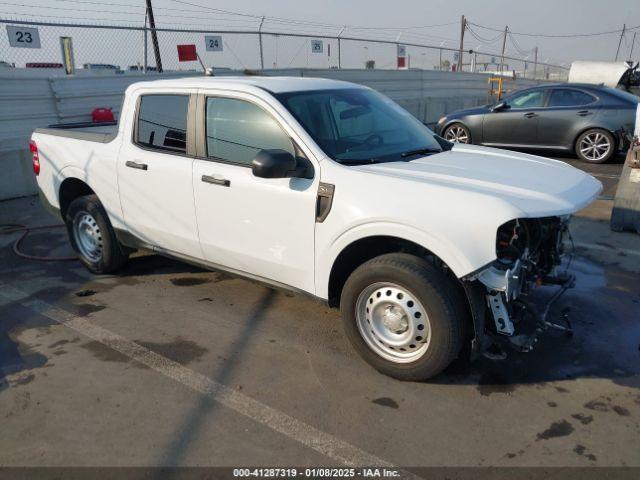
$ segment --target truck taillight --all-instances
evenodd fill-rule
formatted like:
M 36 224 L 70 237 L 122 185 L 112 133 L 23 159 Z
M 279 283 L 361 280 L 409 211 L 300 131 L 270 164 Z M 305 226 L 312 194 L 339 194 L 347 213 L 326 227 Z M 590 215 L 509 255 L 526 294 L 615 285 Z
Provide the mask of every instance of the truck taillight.
M 29 144 L 30 151 L 32 154 L 32 162 L 33 170 L 36 176 L 39 175 L 40 171 L 40 166 L 38 150 L 37 146 L 35 142 L 36 141 L 31 140 Z

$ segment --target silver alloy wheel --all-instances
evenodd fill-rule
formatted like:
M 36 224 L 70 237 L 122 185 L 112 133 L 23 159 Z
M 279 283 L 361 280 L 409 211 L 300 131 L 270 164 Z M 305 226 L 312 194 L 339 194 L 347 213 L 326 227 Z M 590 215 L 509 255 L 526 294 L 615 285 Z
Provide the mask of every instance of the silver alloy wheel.
M 469 144 L 469 136 L 466 131 L 462 126 L 458 125 L 452 125 L 446 129 L 445 134 L 445 139 L 452 142 L 457 143 Z
M 584 136 L 581 140 L 579 147 L 580 152 L 587 160 L 596 162 L 606 158 L 610 151 L 611 151 L 612 145 L 609 138 L 604 134 L 600 132 L 593 132 Z
M 431 332 L 428 316 L 423 306 L 416 296 L 403 287 L 392 283 L 378 282 L 367 287 L 360 294 L 356 303 L 356 319 L 359 331 L 368 346 L 377 354 L 383 358 L 395 363 L 408 363 L 416 361 L 424 355 L 429 347 Z
M 102 237 L 99 226 L 92 215 L 85 211 L 79 211 L 74 218 L 72 229 L 75 242 L 81 255 L 93 263 L 100 261 L 102 257 L 103 244 Z

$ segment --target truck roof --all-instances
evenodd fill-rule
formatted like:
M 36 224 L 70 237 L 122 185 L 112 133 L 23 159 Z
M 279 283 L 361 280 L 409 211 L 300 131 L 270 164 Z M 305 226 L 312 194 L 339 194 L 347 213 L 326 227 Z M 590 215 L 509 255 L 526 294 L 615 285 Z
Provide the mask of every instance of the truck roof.
M 131 87 L 166 87 L 209 88 L 213 87 L 222 88 L 257 87 L 275 93 L 315 90 L 324 90 L 342 88 L 363 88 L 362 86 L 348 82 L 329 79 L 306 77 L 262 76 L 203 76 L 201 77 L 185 77 L 173 79 L 149 81 L 136 83 Z

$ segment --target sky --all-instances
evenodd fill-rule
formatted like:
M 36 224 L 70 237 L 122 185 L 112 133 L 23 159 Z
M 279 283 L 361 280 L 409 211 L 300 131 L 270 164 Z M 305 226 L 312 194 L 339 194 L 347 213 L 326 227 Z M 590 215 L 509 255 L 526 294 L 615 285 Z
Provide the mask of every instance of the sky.
M 153 0 L 157 27 L 238 30 L 257 30 L 262 15 L 266 16 L 263 31 L 309 33 L 309 38 L 263 36 L 263 60 L 266 67 L 337 67 L 337 41 L 323 40 L 323 53 L 312 53 L 311 40 L 326 35 L 337 35 L 344 25 L 343 37 L 364 37 L 396 41 L 400 33 L 400 43 L 418 43 L 453 49 L 459 45 L 461 15 L 466 15 L 470 30 L 465 33 L 464 48 L 499 54 L 502 46 L 502 30 L 507 24 L 512 33 L 507 42 L 507 54 L 533 62 L 533 48 L 538 46 L 538 60 L 568 66 L 573 60 L 614 60 L 621 33 L 594 36 L 562 38 L 556 35 L 587 34 L 620 30 L 625 22 L 630 30 L 622 39 L 620 59 L 629 59 L 634 32 L 640 33 L 640 0 L 510 0 L 397 0 L 393 1 L 371 0 L 262 0 Z M 59 55 L 59 36 L 72 35 L 76 53 L 85 61 L 125 64 L 139 63 L 143 55 L 142 38 L 138 32 L 104 32 L 52 27 L 40 27 L 43 47 L 39 52 L 25 49 L 13 49 L 8 46 L 6 33 L 0 34 L 0 60 L 16 61 L 46 61 Z M 0 0 L 0 19 L 44 20 L 54 22 L 77 22 L 139 26 L 144 22 L 144 0 Z M 260 64 L 257 36 L 223 34 L 223 52 L 206 52 L 204 34 L 164 34 L 160 33 L 161 52 L 168 62 L 177 62 L 175 43 L 195 43 L 207 64 L 237 68 L 257 68 Z M 340 46 L 342 67 L 361 67 L 367 59 L 375 59 L 377 68 L 392 68 L 395 64 L 396 46 L 343 41 Z M 440 50 L 408 47 L 413 67 L 431 68 L 440 62 Z M 635 43 L 633 58 L 640 59 L 640 34 Z M 454 62 L 454 53 L 444 49 L 442 58 Z M 488 56 L 475 59 L 487 62 L 493 59 Z M 220 11 L 241 13 L 236 15 Z

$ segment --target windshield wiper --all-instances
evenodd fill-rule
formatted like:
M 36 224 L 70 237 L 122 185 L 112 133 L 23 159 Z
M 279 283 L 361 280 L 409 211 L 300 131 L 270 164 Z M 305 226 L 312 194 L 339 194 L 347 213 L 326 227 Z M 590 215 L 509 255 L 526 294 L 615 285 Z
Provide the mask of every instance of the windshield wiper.
M 384 163 L 385 161 L 380 159 L 374 158 L 369 158 L 371 159 L 353 160 L 339 160 L 340 163 L 344 165 L 350 166 L 361 165 L 373 164 L 378 163 Z
M 443 151 L 439 149 L 429 148 L 423 148 L 421 149 L 417 149 L 408 151 L 401 154 L 401 157 L 404 158 L 415 155 L 440 153 Z

